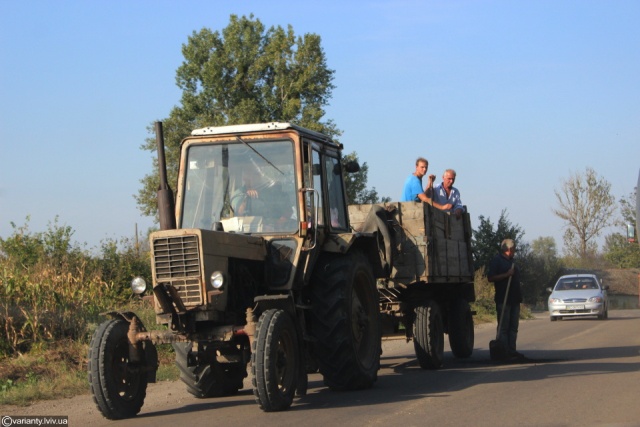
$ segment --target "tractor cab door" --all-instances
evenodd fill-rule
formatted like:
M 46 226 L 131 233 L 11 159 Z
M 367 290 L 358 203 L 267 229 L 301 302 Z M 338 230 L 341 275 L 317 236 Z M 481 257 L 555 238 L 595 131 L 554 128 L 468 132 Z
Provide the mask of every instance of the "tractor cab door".
M 322 165 L 320 159 L 319 147 L 315 144 L 309 141 L 305 140 L 303 144 L 304 148 L 303 157 L 304 161 L 303 170 L 303 191 L 307 238 L 303 250 L 310 251 L 321 245 L 324 239 L 324 196 L 322 174 Z
M 347 208 L 345 200 L 345 190 L 342 171 L 342 167 L 338 153 L 326 153 L 324 156 L 324 166 L 326 181 L 327 208 L 329 221 L 326 224 L 332 233 L 348 230 L 347 213 Z
M 322 246 L 327 235 L 333 233 L 348 232 L 348 218 L 344 184 L 340 154 L 337 150 L 316 143 L 305 141 L 305 147 L 303 175 L 304 196 L 309 230 L 309 238 L 305 249 L 310 250 L 318 246 Z

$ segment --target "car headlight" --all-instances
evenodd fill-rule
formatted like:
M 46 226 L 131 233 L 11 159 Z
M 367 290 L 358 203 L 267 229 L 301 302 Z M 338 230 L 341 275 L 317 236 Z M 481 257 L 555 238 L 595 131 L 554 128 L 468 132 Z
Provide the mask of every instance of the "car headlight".
M 131 288 L 133 293 L 138 295 L 143 293 L 146 289 L 146 281 L 141 277 L 135 277 L 131 282 Z
M 214 289 L 220 289 L 224 284 L 224 277 L 221 271 L 214 271 L 211 275 L 210 279 L 211 283 Z
M 562 300 L 558 298 L 550 298 L 549 300 L 549 304 L 555 304 L 562 303 Z
M 594 296 L 596 297 L 592 297 L 587 301 L 594 303 L 599 303 L 603 302 L 603 298 L 600 296 Z

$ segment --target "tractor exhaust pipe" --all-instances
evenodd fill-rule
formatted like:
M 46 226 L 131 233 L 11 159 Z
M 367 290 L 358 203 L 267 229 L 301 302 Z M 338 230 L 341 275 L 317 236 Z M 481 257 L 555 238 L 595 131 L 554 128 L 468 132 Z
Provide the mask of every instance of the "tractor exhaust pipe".
M 175 205 L 173 193 L 168 183 L 167 178 L 162 122 L 158 121 L 155 124 L 155 131 L 156 135 L 160 181 L 157 193 L 157 200 L 160 224 L 160 229 L 165 230 L 176 229 L 175 209 Z

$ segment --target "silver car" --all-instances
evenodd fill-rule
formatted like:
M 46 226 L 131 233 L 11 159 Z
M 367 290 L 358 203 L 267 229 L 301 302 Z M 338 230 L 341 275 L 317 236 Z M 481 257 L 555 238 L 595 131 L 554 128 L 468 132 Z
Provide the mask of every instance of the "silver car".
M 550 288 L 546 289 L 552 293 L 548 300 L 548 305 L 551 322 L 564 317 L 595 316 L 601 320 L 608 318 L 608 311 L 609 303 L 607 293 L 608 286 L 603 286 L 601 282 L 595 274 L 577 274 L 560 276 L 553 289 Z

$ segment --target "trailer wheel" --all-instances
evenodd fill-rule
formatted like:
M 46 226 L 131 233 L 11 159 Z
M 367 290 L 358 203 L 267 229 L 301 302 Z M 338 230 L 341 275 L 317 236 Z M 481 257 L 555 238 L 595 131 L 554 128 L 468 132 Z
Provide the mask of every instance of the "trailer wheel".
M 103 416 L 112 420 L 134 417 L 140 410 L 143 405 L 146 395 L 147 381 L 147 373 L 142 370 L 143 365 L 134 365 L 129 360 L 129 342 L 127 336 L 129 324 L 125 319 L 113 319 L 104 322 L 98 327 L 91 340 L 88 358 L 88 378 L 93 399 Z M 143 350 L 139 349 L 143 360 L 144 360 Z
M 318 261 L 312 277 L 312 330 L 315 340 L 315 350 L 320 370 L 327 386 L 334 390 L 353 390 L 371 387 L 377 379 L 377 374 L 380 364 L 381 342 L 378 293 L 371 267 L 361 254 L 356 253 L 349 255 L 332 256 L 326 255 Z
M 256 401 L 262 410 L 269 412 L 285 410 L 291 406 L 296 389 L 300 367 L 299 351 L 296 328 L 290 315 L 286 311 L 275 309 L 266 310 L 260 317 L 253 346 L 252 358 L 253 390 Z
M 441 368 L 443 364 L 444 342 L 444 333 L 443 322 L 440 308 L 437 302 L 433 300 L 428 300 L 426 305 L 418 307 L 414 310 L 416 316 L 413 327 L 413 339 L 415 352 L 420 366 L 424 369 L 437 369 Z
M 213 360 L 208 360 L 195 366 L 188 366 L 188 356 L 189 352 L 192 347 L 192 343 L 188 342 L 186 343 L 176 343 L 172 344 L 175 352 L 175 362 L 180 372 L 180 378 L 182 382 L 186 384 L 189 393 L 198 398 L 208 398 L 226 396 L 236 394 L 243 386 L 243 380 L 246 376 L 246 366 L 242 363 L 227 363 L 223 364 Z
M 471 356 L 473 352 L 474 342 L 474 325 L 470 307 L 468 302 L 462 298 L 458 298 L 452 302 L 449 312 L 449 341 L 452 352 L 456 358 L 467 358 Z

